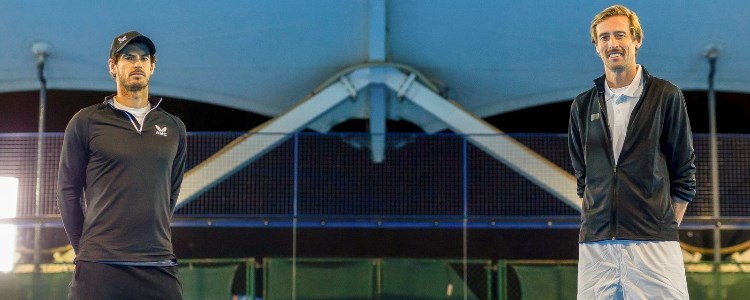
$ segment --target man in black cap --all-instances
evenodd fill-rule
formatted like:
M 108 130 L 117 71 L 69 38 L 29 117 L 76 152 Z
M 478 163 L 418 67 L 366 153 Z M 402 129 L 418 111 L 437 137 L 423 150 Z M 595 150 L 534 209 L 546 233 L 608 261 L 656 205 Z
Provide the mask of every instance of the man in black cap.
M 66 232 L 76 254 L 76 270 L 69 288 L 69 299 L 182 299 L 182 287 L 177 275 L 177 261 L 172 248 L 170 223 L 182 181 L 186 154 L 186 128 L 181 120 L 159 108 L 162 98 L 149 97 L 148 86 L 156 64 L 156 48 L 150 39 L 134 30 L 114 37 L 110 50 L 109 71 L 116 83 L 117 93 L 104 98 L 103 102 L 80 110 L 70 121 L 64 135 L 57 186 L 58 204 Z

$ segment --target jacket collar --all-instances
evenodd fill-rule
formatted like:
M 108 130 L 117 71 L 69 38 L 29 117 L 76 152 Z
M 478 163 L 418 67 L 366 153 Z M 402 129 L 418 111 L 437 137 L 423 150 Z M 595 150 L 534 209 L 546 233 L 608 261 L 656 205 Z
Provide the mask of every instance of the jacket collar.
M 149 97 L 148 100 L 150 102 L 152 110 L 158 107 L 160 103 L 161 103 L 163 99 L 159 97 Z M 105 106 L 108 105 L 109 101 L 115 99 L 113 99 L 116 95 L 117 94 L 112 94 L 110 95 L 105 97 L 103 103 Z
M 606 78 L 604 74 L 601 77 L 594 79 L 595 86 L 598 94 L 602 96 L 603 97 L 605 93 L 605 82 Z M 643 65 L 641 65 L 642 77 L 643 84 L 644 88 L 644 91 L 651 78 L 651 76 Z

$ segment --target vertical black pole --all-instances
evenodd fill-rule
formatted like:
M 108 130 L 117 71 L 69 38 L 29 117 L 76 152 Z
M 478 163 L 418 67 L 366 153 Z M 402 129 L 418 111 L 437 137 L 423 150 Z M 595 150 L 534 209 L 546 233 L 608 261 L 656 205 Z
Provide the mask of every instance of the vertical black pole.
M 37 139 L 36 173 L 35 188 L 34 217 L 37 218 L 34 231 L 34 247 L 33 257 L 34 271 L 32 280 L 34 288 L 31 294 L 37 294 L 40 281 L 41 245 L 41 229 L 42 225 L 40 220 L 41 214 L 41 199 L 42 173 L 44 161 L 44 140 L 47 93 L 46 80 L 44 76 L 44 68 L 47 55 L 48 57 L 49 45 L 42 42 L 36 42 L 32 47 L 32 51 L 36 58 L 36 63 L 38 79 L 40 83 L 39 102 L 38 134 Z
M 713 259 L 714 265 L 713 269 L 714 277 L 714 295 L 715 299 L 720 299 L 722 287 L 721 278 L 722 278 L 720 269 L 721 263 L 721 232 L 720 209 L 720 198 L 718 160 L 717 131 L 716 124 L 716 106 L 714 82 L 714 77 L 716 70 L 716 63 L 718 56 L 718 49 L 712 46 L 706 54 L 709 63 L 708 86 L 709 125 L 710 137 L 711 172 L 712 210 L 712 215 L 715 221 L 713 232 Z

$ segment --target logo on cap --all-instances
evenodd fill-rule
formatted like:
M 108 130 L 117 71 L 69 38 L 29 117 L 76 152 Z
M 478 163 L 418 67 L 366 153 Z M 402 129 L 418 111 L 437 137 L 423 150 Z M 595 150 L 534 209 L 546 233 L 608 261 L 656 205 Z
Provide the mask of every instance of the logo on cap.
M 122 43 L 126 41 L 127 37 L 127 35 L 125 35 L 120 38 L 118 38 L 119 43 Z

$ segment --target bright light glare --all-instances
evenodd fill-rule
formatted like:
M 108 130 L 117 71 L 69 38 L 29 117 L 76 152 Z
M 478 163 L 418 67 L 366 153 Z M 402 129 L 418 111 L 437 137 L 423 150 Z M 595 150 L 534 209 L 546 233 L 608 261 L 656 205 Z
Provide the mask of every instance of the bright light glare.
M 14 263 L 17 231 L 15 225 L 9 224 L 0 224 L 0 272 L 8 272 L 13 269 Z M 18 190 L 18 179 L 11 177 L 0 177 L 0 218 L 12 218 L 16 217 Z

